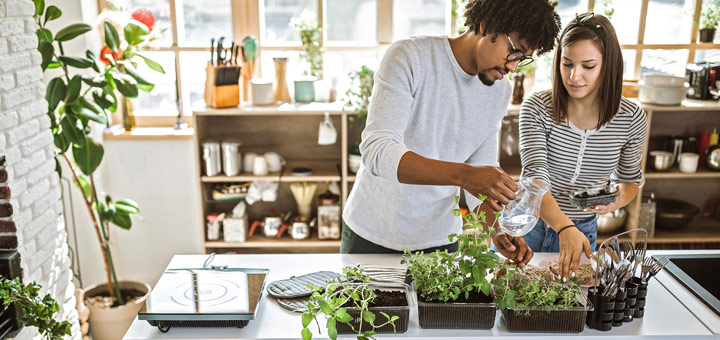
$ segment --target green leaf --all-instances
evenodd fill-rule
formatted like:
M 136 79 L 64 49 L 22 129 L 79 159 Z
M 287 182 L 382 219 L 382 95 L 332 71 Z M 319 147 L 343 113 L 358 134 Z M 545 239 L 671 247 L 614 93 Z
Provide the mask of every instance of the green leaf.
M 118 211 L 129 215 L 134 214 L 138 214 L 139 212 L 139 210 L 137 208 L 120 204 L 116 204 L 118 203 L 116 201 L 115 207 Z
M 114 213 L 111 219 L 111 222 L 116 225 L 124 229 L 128 230 L 130 229 L 132 225 L 132 221 L 129 215 L 118 213 Z
M 76 122 L 72 117 L 68 115 L 64 115 L 60 122 L 62 128 L 62 132 L 65 137 L 71 142 L 75 144 L 80 144 L 84 142 L 85 136 L 81 129 L 77 126 Z
M 56 61 L 52 61 L 47 65 L 47 69 L 51 69 L 60 68 L 61 66 L 62 65 L 58 62 Z
M 61 176 L 62 178 L 62 168 L 59 161 L 57 157 L 53 157 L 53 159 L 55 162 L 55 170 L 60 178 Z
M 303 329 L 301 332 L 301 333 L 303 340 L 311 340 L 312 338 L 312 334 L 307 328 L 303 328 Z
M 33 0 L 33 2 L 35 9 L 35 16 L 42 16 L 43 13 L 45 9 L 45 4 L 44 0 Z
M 328 334 L 329 338 L 334 340 L 337 339 L 337 334 L 338 334 L 336 326 L 336 322 L 335 318 L 331 317 L 327 320 L 327 322 L 326 326 L 328 330 Z
M 38 28 L 36 31 L 36 36 L 38 37 L 38 41 L 40 42 L 44 41 L 51 42 L 53 41 L 53 36 L 51 31 L 47 29 L 43 28 Z
M 362 317 L 362 319 L 371 324 L 373 324 L 375 319 L 375 314 L 369 311 L 361 311 Z
M 332 311 L 330 307 L 327 303 L 327 302 L 323 300 L 319 300 L 318 303 L 321 311 L 327 315 L 331 315 Z
M 89 137 L 87 137 L 84 143 L 80 145 L 74 145 L 72 149 L 75 162 L 81 170 L 83 174 L 91 176 L 100 164 L 102 160 L 104 152 L 103 146 Z
M 70 81 L 68 84 L 67 88 L 67 92 L 65 100 L 66 103 L 70 103 L 76 100 L 79 94 L 82 84 L 82 77 L 79 75 L 75 75 Z
M 90 184 L 85 177 L 81 176 L 77 176 L 80 183 L 81 188 L 80 188 L 83 193 L 86 197 L 91 197 L 92 193 Z
M 79 118 L 83 119 L 86 121 L 91 120 L 104 125 L 106 121 L 103 114 L 103 116 L 84 106 L 80 99 L 78 100 L 72 104 L 71 107 L 72 114 Z
M 149 34 L 148 28 L 143 24 L 140 23 L 140 25 L 130 22 L 124 28 L 124 32 L 125 38 L 129 45 L 136 45 L 143 42 L 144 40 L 142 37 Z
M 137 71 L 129 62 L 125 61 L 121 61 L 121 62 L 124 66 L 125 73 L 129 75 L 134 78 L 137 82 L 138 84 L 147 85 L 152 85 L 154 84 L 150 82 L 143 78 Z
M 70 56 L 66 56 L 63 55 L 59 56 L 60 61 L 70 66 L 83 69 L 91 67 L 93 63 L 93 61 L 89 59 L 85 58 Z
M 92 111 L 97 114 L 99 114 L 103 113 L 102 109 L 96 104 L 90 101 L 89 101 L 84 97 L 79 97 L 78 100 L 82 106 L 83 107 L 88 109 Z M 104 125 L 104 121 L 98 121 L 99 123 L 103 123 Z
M 133 98 L 137 97 L 139 93 L 137 83 L 134 78 L 126 74 L 117 72 L 113 76 L 114 80 L 115 79 L 118 91 L 126 97 Z
M 76 23 L 78 24 L 73 24 L 66 27 L 57 32 L 55 36 L 55 40 L 61 42 L 70 40 L 93 29 L 90 25 L 82 23 Z
M 143 58 L 147 66 L 154 70 L 163 74 L 165 74 L 165 72 L 161 65 L 158 63 L 140 54 L 137 53 L 133 54 Z
M 38 49 L 41 54 L 42 58 L 41 68 L 42 66 L 43 70 L 45 70 L 51 62 L 53 57 L 54 49 L 53 44 L 48 41 L 40 41 L 39 44 Z
M 56 134 L 54 134 L 54 143 L 60 153 L 62 153 L 66 152 L 70 145 L 70 143 L 64 135 L 60 133 Z
M 335 313 L 335 317 L 338 321 L 343 322 L 349 322 L 353 320 L 353 317 L 349 314 L 347 312 L 345 308 L 339 308 Z
M 52 79 L 49 83 L 46 89 L 46 99 L 48 102 L 48 111 L 54 111 L 58 104 L 66 95 L 66 86 L 64 81 L 61 77 L 57 77 Z
M 47 24 L 48 21 L 51 21 L 57 19 L 62 16 L 62 11 L 57 7 L 53 5 L 49 6 L 48 6 L 45 13 L 45 17 L 44 24 Z
M 85 83 L 93 87 L 101 88 L 105 87 L 108 83 L 104 76 L 100 75 L 94 77 L 92 76 L 83 76 L 82 79 Z
M 101 90 L 96 89 L 95 91 L 92 91 L 92 95 L 95 102 L 101 107 L 105 109 L 110 109 L 113 105 L 113 97 L 106 94 Z
M 117 205 L 122 205 L 132 209 L 136 210 L 136 213 L 139 213 L 139 208 L 138 204 L 134 201 L 130 199 L 123 199 L 125 200 L 120 200 L 114 203 Z
M 101 72 L 101 69 L 103 69 L 102 65 L 99 62 L 97 58 L 94 53 L 89 50 L 86 50 L 86 57 L 94 62 L 93 63 L 92 68 L 97 72 Z M 101 76 L 103 75 L 98 75 Z
M 311 322 L 313 318 L 313 315 L 310 313 L 303 313 L 302 316 L 302 322 L 303 328 L 307 328 L 307 327 Z
M 105 34 L 105 43 L 113 52 L 117 52 L 120 44 L 120 40 L 119 35 L 117 31 L 114 26 L 107 22 L 103 23 Z

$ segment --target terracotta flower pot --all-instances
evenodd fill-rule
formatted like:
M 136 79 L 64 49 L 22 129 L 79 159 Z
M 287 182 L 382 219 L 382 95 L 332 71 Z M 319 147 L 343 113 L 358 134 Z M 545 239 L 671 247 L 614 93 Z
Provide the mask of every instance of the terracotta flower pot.
M 142 297 L 136 300 L 117 307 L 107 308 L 96 307 L 89 304 L 87 306 L 90 310 L 89 325 L 90 323 L 90 333 L 93 340 L 121 340 L 135 318 L 139 310 L 149 295 L 151 288 L 148 284 L 144 283 L 129 281 L 119 281 L 120 291 L 135 289 L 145 294 Z M 82 299 L 100 295 L 108 295 L 108 288 L 106 282 L 88 287 L 83 290 Z

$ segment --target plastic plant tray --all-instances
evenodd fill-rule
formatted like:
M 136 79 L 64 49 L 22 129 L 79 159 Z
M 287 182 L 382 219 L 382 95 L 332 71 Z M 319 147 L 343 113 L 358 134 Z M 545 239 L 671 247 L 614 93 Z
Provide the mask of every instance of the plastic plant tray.
M 606 205 L 616 201 L 618 192 L 613 187 L 603 187 L 605 188 L 594 189 L 583 191 L 578 191 L 570 193 L 569 196 L 570 202 L 578 208 L 583 209 L 600 205 Z
M 377 283 L 371 282 L 369 283 L 354 283 L 351 285 L 366 285 L 376 290 L 385 291 L 404 291 L 407 304 L 404 306 L 383 306 L 371 307 L 367 310 L 375 314 L 375 324 L 385 323 L 387 320 L 378 312 L 383 312 L 391 316 L 397 316 L 400 318 L 395 321 L 395 329 L 391 323 L 376 329 L 376 333 L 403 333 L 408 330 L 410 310 L 414 305 L 414 296 L 411 291 L 410 286 L 404 283 Z M 362 330 L 369 330 L 373 328 L 365 321 L 361 319 L 360 311 L 348 306 L 346 310 L 354 319 L 351 323 L 356 330 L 359 329 L 362 321 Z M 344 323 L 338 322 L 336 327 L 339 334 L 348 334 L 355 333 L 352 328 Z

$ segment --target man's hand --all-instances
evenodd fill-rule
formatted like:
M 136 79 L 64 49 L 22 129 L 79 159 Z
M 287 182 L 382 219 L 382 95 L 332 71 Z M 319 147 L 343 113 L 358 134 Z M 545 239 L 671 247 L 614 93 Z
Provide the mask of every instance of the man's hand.
M 530 260 L 533 256 L 533 252 L 524 240 L 524 237 L 515 237 L 505 234 L 494 234 L 492 237 L 494 245 L 502 255 L 516 263 L 517 263 L 518 267 L 524 267 Z
M 471 166 L 463 174 L 462 187 L 475 196 L 482 194 L 489 197 L 485 202 L 495 211 L 502 211 L 502 205 L 505 205 L 516 198 L 517 183 L 499 167 L 485 166 Z

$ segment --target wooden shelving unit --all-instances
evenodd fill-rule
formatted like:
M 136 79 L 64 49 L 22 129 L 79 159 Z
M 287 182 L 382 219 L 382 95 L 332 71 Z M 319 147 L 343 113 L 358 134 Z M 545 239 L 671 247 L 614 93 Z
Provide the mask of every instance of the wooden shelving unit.
M 269 106 L 255 106 L 244 104 L 234 108 L 220 109 L 198 106 L 193 109 L 193 125 L 196 131 L 195 139 L 198 179 L 201 192 L 203 217 L 200 225 L 205 230 L 205 214 L 229 212 L 238 201 L 218 201 L 211 198 L 212 187 L 220 183 L 234 183 L 260 181 L 280 182 L 276 202 L 258 202 L 248 208 L 248 218 L 249 224 L 268 215 L 270 209 L 275 209 L 280 213 L 297 208 L 288 186 L 293 182 L 313 182 L 318 184 L 316 195 L 326 191 L 329 182 L 339 182 L 341 189 L 341 206 L 345 203 L 349 190 L 349 183 L 354 181 L 355 176 L 348 173 L 347 164 L 347 152 L 350 141 L 359 138 L 358 132 L 348 125 L 348 117 L 357 113 L 344 109 L 342 103 L 291 103 Z M 272 173 L 262 176 L 255 176 L 250 173 L 241 173 L 235 176 L 205 176 L 202 161 L 202 143 L 208 140 L 220 141 L 227 140 L 241 141 L 241 154 L 248 152 L 262 153 L 275 151 L 287 160 L 282 172 Z M 340 240 L 319 240 L 315 232 L 306 240 L 293 240 L 286 233 L 281 239 L 264 237 L 261 231 L 256 231 L 254 236 L 241 243 L 204 240 L 205 252 L 242 253 L 306 253 L 339 252 Z M 317 145 L 318 125 L 328 113 L 337 131 L 337 142 L 332 145 Z M 312 168 L 312 175 L 295 176 L 290 172 L 297 167 Z

